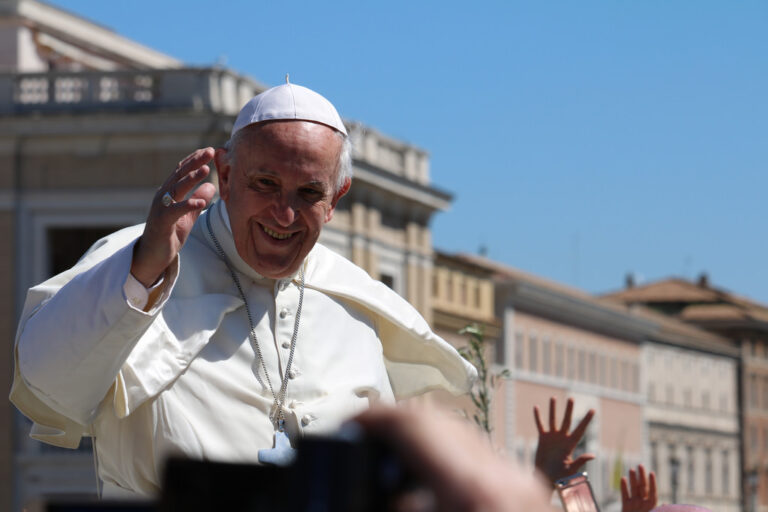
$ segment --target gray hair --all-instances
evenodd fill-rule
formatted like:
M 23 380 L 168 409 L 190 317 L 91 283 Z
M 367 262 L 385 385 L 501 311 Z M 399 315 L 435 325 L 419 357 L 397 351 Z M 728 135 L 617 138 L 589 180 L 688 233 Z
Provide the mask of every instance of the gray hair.
M 353 146 L 350 137 L 334 129 L 333 128 L 333 132 L 342 140 L 342 147 L 339 155 L 339 159 L 337 167 L 337 173 L 334 193 L 338 192 L 344 185 L 347 179 L 351 180 L 353 175 L 352 164 L 352 156 Z M 230 155 L 229 157 L 230 161 L 234 162 L 234 148 L 240 137 L 243 132 L 242 128 L 236 132 L 230 139 L 226 141 L 223 147 Z

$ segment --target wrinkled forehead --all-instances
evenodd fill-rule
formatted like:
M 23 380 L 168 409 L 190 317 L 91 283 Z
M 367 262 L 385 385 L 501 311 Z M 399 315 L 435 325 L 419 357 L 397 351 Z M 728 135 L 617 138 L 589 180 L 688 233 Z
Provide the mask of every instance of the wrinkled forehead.
M 336 150 L 342 143 L 345 137 L 334 129 L 320 123 L 302 120 L 275 120 L 251 124 L 239 130 L 229 142 L 229 148 L 241 151 L 246 151 L 257 148 L 261 150 L 290 148 L 296 152 L 312 153 L 318 151 Z

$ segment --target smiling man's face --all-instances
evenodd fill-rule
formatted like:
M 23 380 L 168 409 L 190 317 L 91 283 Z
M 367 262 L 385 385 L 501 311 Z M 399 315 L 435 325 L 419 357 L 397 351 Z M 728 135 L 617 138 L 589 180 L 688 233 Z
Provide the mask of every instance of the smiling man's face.
M 235 244 L 240 257 L 261 275 L 271 278 L 281 278 L 294 274 L 318 239 L 323 225 L 331 220 L 336 204 L 349 188 L 349 179 L 339 191 L 335 188 L 342 143 L 341 137 L 327 126 L 305 121 L 274 121 L 246 127 L 237 134 L 234 147 L 229 150 L 217 149 L 216 158 L 220 195 L 226 203 Z

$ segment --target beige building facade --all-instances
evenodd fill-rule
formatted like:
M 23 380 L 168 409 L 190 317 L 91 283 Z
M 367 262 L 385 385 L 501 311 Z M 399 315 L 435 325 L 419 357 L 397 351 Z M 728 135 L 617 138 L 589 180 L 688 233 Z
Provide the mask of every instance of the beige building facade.
M 0 0 L 0 39 L 9 50 L 0 56 L 0 155 L 6 164 L 0 170 L 0 231 L 10 241 L 0 252 L 3 307 L 0 311 L 0 333 L 6 341 L 0 373 L 8 394 L 12 377 L 12 347 L 16 321 L 27 288 L 72 265 L 94 240 L 120 227 L 143 222 L 156 189 L 181 158 L 198 147 L 219 146 L 226 141 L 239 107 L 266 86 L 229 69 L 186 67 L 177 60 L 125 38 L 105 28 L 36 0 Z M 346 256 L 407 298 L 429 319 L 431 315 L 432 245 L 429 224 L 433 214 L 450 206 L 451 195 L 431 186 L 428 153 L 352 121 L 346 123 L 354 146 L 352 191 L 340 202 L 334 219 L 323 231 L 320 242 Z M 29 423 L 6 402 L 0 410 L 0 510 L 17 510 L 33 496 L 49 493 L 93 493 L 96 486 L 90 445 L 86 440 L 78 451 L 59 450 L 28 439 Z
M 496 314 L 501 319 L 502 331 L 497 360 L 500 366 L 508 368 L 512 374 L 496 395 L 497 437 L 510 456 L 532 469 L 538 438 L 533 412 L 534 406 L 538 406 L 546 417 L 550 397 L 557 398 L 559 419 L 568 398 L 575 399 L 574 418 L 580 419 L 590 409 L 597 411 L 578 450 L 595 453 L 596 459 L 587 464 L 586 470 L 602 510 L 620 510 L 620 498 L 617 477 L 630 467 L 647 460 L 647 430 L 644 417 L 642 343 L 650 325 L 646 320 L 636 318 L 587 294 L 479 257 L 465 256 L 469 261 L 484 265 L 494 272 Z
M 648 430 L 649 462 L 657 475 L 660 497 L 663 502 L 691 503 L 724 512 L 742 511 L 740 478 L 740 432 L 738 398 L 738 350 L 729 340 L 638 306 L 633 306 L 627 309 L 631 314 L 648 318 L 656 327 L 647 334 L 643 349 L 643 365 L 646 377 L 644 392 L 646 396 L 645 417 Z
M 737 404 L 740 439 L 740 463 L 738 483 L 743 509 L 751 512 L 768 511 L 768 306 L 721 289 L 710 284 L 707 274 L 702 274 L 696 282 L 678 278 L 671 278 L 636 286 L 630 280 L 625 289 L 605 296 L 629 305 L 642 304 L 668 316 L 722 337 L 739 353 L 737 372 Z M 725 375 L 715 375 L 711 378 L 724 390 L 730 385 Z M 719 407 L 719 391 L 710 390 L 711 407 Z M 715 471 L 720 471 L 725 465 L 715 460 Z M 720 457 L 725 458 L 721 450 Z

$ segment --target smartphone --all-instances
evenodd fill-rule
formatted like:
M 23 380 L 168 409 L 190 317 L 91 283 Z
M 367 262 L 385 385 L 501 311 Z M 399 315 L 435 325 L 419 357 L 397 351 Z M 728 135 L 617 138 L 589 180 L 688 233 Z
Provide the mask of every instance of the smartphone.
M 565 512 L 599 512 L 599 508 L 596 501 L 586 472 L 581 472 L 559 480 L 555 483 Z

